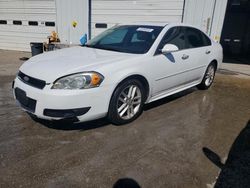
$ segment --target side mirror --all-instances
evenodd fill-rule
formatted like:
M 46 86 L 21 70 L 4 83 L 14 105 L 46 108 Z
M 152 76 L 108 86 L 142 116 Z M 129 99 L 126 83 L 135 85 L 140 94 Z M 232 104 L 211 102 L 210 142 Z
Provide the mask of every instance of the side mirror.
M 169 53 L 174 52 L 179 50 L 179 48 L 175 45 L 171 44 L 168 44 L 164 45 L 164 46 L 160 51 L 163 53 Z

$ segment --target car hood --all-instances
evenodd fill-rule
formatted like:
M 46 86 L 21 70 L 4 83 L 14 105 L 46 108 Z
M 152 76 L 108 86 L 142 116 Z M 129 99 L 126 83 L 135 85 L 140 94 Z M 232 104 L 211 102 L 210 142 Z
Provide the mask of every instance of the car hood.
M 139 55 L 116 52 L 84 47 L 75 47 L 49 52 L 33 57 L 22 65 L 20 68 L 20 71 L 29 76 L 39 79 L 44 80 L 48 83 L 54 82 L 58 78 L 66 75 L 83 71 L 95 71 L 102 66 L 112 63 L 116 63 L 119 61 L 127 60 L 134 57 Z

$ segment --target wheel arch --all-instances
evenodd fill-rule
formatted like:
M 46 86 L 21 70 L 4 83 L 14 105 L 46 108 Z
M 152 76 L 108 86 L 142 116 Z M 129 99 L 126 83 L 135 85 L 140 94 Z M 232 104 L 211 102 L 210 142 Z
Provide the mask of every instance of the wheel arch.
M 218 67 L 218 61 L 215 59 L 214 59 L 209 63 L 215 65 L 215 71 L 217 71 Z
M 129 75 L 123 78 L 118 82 L 117 83 L 114 88 L 112 92 L 112 94 L 110 99 L 111 101 L 112 96 L 113 98 L 114 93 L 119 86 L 126 81 L 131 79 L 135 79 L 140 81 L 143 85 L 146 93 L 145 97 L 145 101 L 147 101 L 149 97 L 150 93 L 150 85 L 148 79 L 144 76 L 140 74 L 131 74 L 133 75 Z M 109 103 L 110 105 L 110 102 Z
M 145 100 L 146 102 L 149 96 L 150 90 L 150 86 L 148 80 L 143 76 L 139 74 L 135 74 L 128 76 L 122 79 L 117 83 L 112 92 L 112 93 L 109 103 L 108 113 L 107 116 L 110 117 L 112 113 L 111 114 L 112 110 L 110 105 L 112 104 L 112 99 L 115 95 L 115 93 L 117 89 L 121 85 L 125 82 L 132 79 L 139 80 L 137 81 L 141 82 L 144 87 L 146 93 L 145 94 Z
M 150 88 L 148 80 L 143 76 L 139 74 L 132 74 L 134 75 L 130 75 L 125 78 L 122 79 L 116 86 L 113 92 L 114 94 L 114 92 L 119 85 L 120 85 L 124 82 L 131 79 L 135 79 L 139 81 L 143 84 L 146 94 L 146 100 L 148 99 L 150 91 Z

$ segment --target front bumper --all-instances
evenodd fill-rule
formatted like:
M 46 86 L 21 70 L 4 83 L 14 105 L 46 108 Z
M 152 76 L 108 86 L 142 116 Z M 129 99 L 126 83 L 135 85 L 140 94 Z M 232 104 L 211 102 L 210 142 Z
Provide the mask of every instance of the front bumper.
M 30 86 L 23 82 L 18 78 L 16 78 L 13 85 L 13 89 L 15 98 L 18 104 L 26 111 L 33 114 L 39 118 L 50 120 L 56 120 L 72 118 L 76 118 L 80 121 L 88 121 L 100 118 L 106 116 L 108 111 L 109 103 L 112 93 L 112 87 L 101 87 L 89 89 L 79 90 L 62 90 L 50 89 L 52 85 L 50 84 L 45 86 L 44 89 L 40 89 Z M 19 91 L 18 98 L 16 91 Z

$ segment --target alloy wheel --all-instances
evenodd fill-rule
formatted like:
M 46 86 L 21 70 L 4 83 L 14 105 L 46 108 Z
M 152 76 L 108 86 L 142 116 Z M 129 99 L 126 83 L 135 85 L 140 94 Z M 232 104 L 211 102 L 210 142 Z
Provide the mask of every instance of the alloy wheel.
M 210 86 L 212 83 L 214 79 L 215 71 L 214 66 L 209 66 L 209 67 L 205 76 L 205 84 L 206 86 Z
M 119 115 L 119 117 L 125 120 L 128 120 L 134 117 L 139 111 L 141 104 L 142 99 L 142 95 L 139 87 L 135 85 L 130 85 L 124 89 L 120 94 L 118 98 L 117 107 L 117 111 Z

